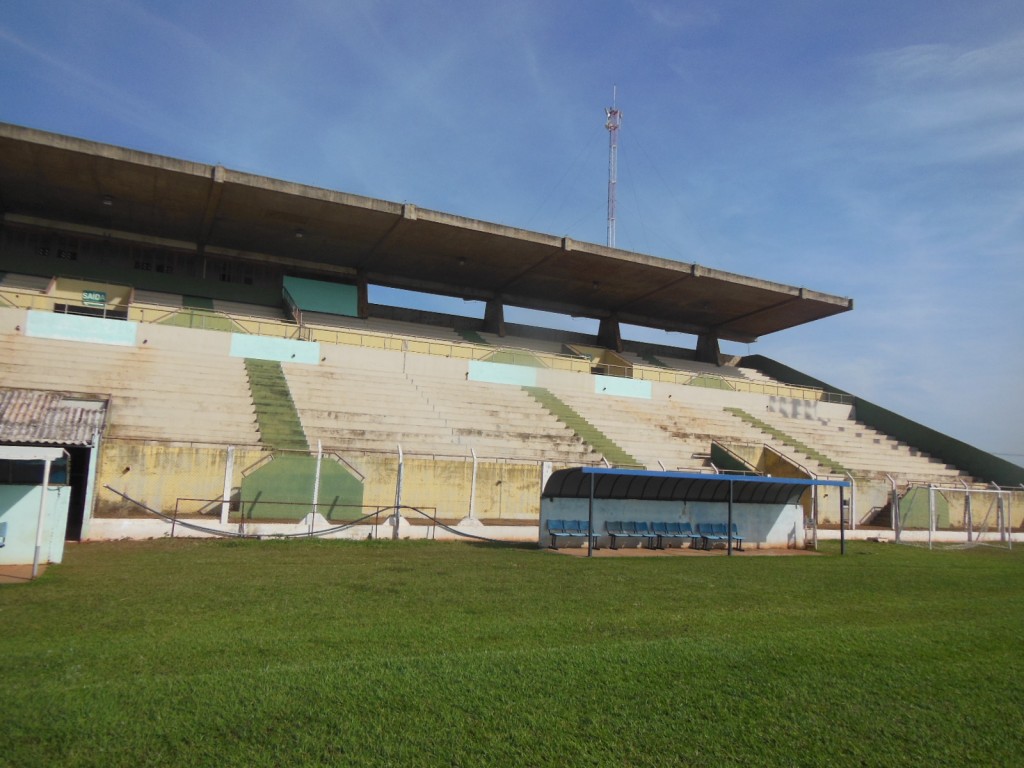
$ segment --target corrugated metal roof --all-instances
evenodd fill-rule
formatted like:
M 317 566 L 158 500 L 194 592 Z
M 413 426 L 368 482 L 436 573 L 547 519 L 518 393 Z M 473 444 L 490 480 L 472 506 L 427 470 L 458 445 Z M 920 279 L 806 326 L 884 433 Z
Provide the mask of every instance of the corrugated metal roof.
M 681 472 L 663 472 L 595 467 L 576 467 L 553 472 L 543 490 L 544 497 L 588 498 L 591 491 L 591 477 L 594 481 L 594 498 L 666 501 L 702 501 L 727 502 L 731 496 L 735 503 L 757 503 L 788 504 L 795 503 L 807 488 L 815 486 L 849 487 L 850 483 L 846 481 Z
M 35 443 L 70 445 L 91 445 L 95 431 L 102 432 L 107 412 L 107 400 L 100 396 L 76 393 L 35 390 L 0 389 L 0 443 Z

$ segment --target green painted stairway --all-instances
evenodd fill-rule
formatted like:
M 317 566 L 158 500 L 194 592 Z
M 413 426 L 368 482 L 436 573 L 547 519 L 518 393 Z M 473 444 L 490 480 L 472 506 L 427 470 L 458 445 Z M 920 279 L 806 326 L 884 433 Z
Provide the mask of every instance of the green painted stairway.
M 575 432 L 584 442 L 603 455 L 611 465 L 624 467 L 643 467 L 643 464 L 615 443 L 573 409 L 548 390 L 544 388 L 526 386 L 525 390 L 551 413 Z
M 836 473 L 843 475 L 848 474 L 848 470 L 838 462 L 796 438 L 740 409 L 735 407 L 725 407 L 725 411 L 748 423 L 816 461 Z
M 303 430 L 282 369 L 279 362 L 246 358 L 245 362 L 251 395 L 254 403 L 262 445 L 278 450 L 309 451 L 309 445 Z
M 310 449 L 280 363 L 247 358 L 245 363 L 262 443 L 275 451 L 274 458 L 243 477 L 240 489 L 240 506 L 245 518 L 253 520 L 300 520 L 311 511 L 317 468 L 317 457 L 308 455 Z M 332 522 L 357 519 L 362 515 L 363 483 L 328 455 L 322 459 L 318 500 L 320 514 Z M 299 454 L 275 453 L 293 450 Z

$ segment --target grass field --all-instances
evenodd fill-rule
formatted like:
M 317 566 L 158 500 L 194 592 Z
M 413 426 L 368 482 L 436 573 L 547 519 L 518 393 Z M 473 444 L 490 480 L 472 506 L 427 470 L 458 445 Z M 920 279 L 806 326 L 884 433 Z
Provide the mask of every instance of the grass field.
M 424 542 L 249 542 L 164 540 L 76 545 L 36 583 L 0 586 L 0 765 L 191 766 L 377 765 L 862 766 L 1024 765 L 1024 553 L 988 550 L 932 552 L 884 545 L 850 544 L 848 556 L 789 557 L 573 558 L 525 547 Z

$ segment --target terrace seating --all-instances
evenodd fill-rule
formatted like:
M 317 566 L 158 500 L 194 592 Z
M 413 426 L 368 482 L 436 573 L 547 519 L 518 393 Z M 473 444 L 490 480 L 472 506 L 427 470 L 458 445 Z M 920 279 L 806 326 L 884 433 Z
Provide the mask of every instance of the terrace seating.
M 715 524 L 709 523 L 698 523 L 698 532 L 702 541 L 702 548 L 709 551 L 716 542 L 727 540 L 728 536 L 724 533 L 719 533 L 715 528 Z
M 696 548 L 697 544 L 701 539 L 699 535 L 694 533 L 689 522 L 655 522 L 651 524 L 652 532 L 657 536 L 656 547 L 662 549 L 666 547 L 666 540 L 681 540 L 686 539 L 690 541 L 691 548 Z
M 731 527 L 731 539 L 737 543 L 737 548 L 742 552 L 744 537 L 739 535 L 736 523 L 733 523 Z M 730 537 L 729 529 L 725 523 L 717 523 L 713 525 L 713 529 L 716 534 L 728 540 Z
M 617 445 L 634 457 L 648 469 L 697 469 L 703 467 L 713 439 L 756 444 L 768 443 L 784 454 L 791 454 L 792 450 L 749 424 L 723 411 L 719 404 L 683 400 L 691 388 L 684 388 L 672 399 L 615 398 L 552 385 L 551 391 Z M 807 458 L 801 458 L 801 462 L 817 473 L 826 474 L 828 470 Z
M 207 352 L 193 342 L 192 331 L 182 330 L 180 339 L 173 330 L 159 342 L 140 347 L 123 347 L 11 335 L 0 336 L 0 358 L 6 362 L 0 369 L 0 387 L 100 393 L 111 395 L 107 436 L 216 444 L 251 445 L 259 443 L 259 435 L 242 359 Z
M 763 421 L 839 462 L 857 475 L 887 473 L 900 478 L 949 482 L 961 477 L 968 479 L 961 471 L 883 433 L 856 421 L 852 413 L 842 415 L 828 411 L 791 416 L 771 409 L 757 415 Z
M 455 365 L 446 373 L 443 367 L 432 373 L 401 373 L 354 367 L 331 361 L 315 367 L 285 363 L 283 367 L 301 422 L 311 441 L 322 440 L 325 446 L 353 451 L 393 451 L 400 442 L 407 452 L 466 457 L 472 449 L 479 456 L 535 461 L 551 461 L 563 464 L 593 463 L 596 455 L 576 435 L 520 388 L 468 381 Z
M 608 521 L 606 525 L 606 532 L 610 540 L 611 549 L 618 549 L 618 539 L 623 538 L 634 538 L 644 540 L 648 548 L 654 548 L 658 536 L 650 530 L 646 522 L 624 521 Z
M 706 550 L 710 549 L 718 542 L 728 543 L 731 538 L 736 544 L 736 549 L 742 552 L 744 537 L 739 534 L 736 523 L 732 524 L 730 536 L 730 529 L 726 523 L 699 523 L 697 536 L 701 542 L 701 547 Z
M 589 521 L 551 519 L 547 521 L 547 528 L 548 532 L 551 537 L 550 549 L 557 549 L 557 541 L 562 538 L 569 539 L 581 538 L 586 539 L 589 531 Z M 591 544 L 596 548 L 597 535 L 593 535 Z

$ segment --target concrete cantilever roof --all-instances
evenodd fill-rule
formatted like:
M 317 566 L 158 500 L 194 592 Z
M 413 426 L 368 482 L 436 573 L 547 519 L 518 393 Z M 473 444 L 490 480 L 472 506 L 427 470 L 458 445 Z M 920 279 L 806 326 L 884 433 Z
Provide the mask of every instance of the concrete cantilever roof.
M 624 323 L 688 333 L 712 333 L 723 339 L 747 342 L 767 334 L 850 310 L 853 300 L 690 264 L 466 218 L 442 212 L 293 183 L 0 123 L 0 204 L 5 220 L 127 237 L 142 236 L 204 253 L 280 262 L 291 268 L 318 271 L 381 285 L 596 318 L 613 317 Z

